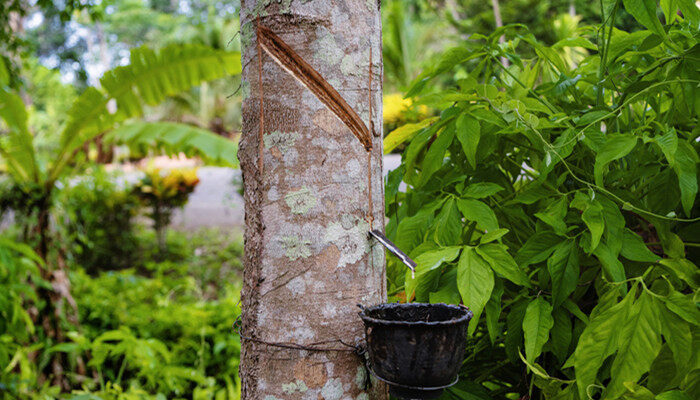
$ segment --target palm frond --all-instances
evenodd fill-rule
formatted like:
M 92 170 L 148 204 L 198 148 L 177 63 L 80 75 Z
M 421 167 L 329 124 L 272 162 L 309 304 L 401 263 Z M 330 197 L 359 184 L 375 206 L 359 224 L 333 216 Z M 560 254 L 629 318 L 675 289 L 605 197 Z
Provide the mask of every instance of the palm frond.
M 32 134 L 29 132 L 27 124 L 27 114 L 25 106 L 22 100 L 19 96 L 0 87 L 0 117 L 6 124 L 8 132 L 0 136 L 0 153 L 8 170 L 19 183 L 31 181 L 38 182 L 39 178 L 38 166 L 36 162 Z
M 94 89 L 87 90 L 79 97 L 71 110 L 67 123 L 61 135 L 61 150 L 49 176 L 49 180 L 55 180 L 76 149 L 84 143 L 110 128 L 116 123 L 142 114 L 144 104 L 156 105 L 169 96 L 185 91 L 204 82 L 240 73 L 241 69 L 240 53 L 222 51 L 199 45 L 171 45 L 158 52 L 145 47 L 138 48 L 132 51 L 130 65 L 118 67 L 106 73 L 100 81 L 104 92 Z M 116 101 L 116 108 L 111 114 L 108 110 L 109 101 Z
M 238 166 L 237 151 L 237 143 L 204 129 L 189 125 L 170 122 L 133 122 L 121 126 L 112 131 L 106 136 L 107 140 L 127 145 L 131 147 L 144 147 L 150 149 L 155 148 L 163 150 L 170 154 L 182 152 L 188 155 L 197 155 L 209 163 L 226 166 Z

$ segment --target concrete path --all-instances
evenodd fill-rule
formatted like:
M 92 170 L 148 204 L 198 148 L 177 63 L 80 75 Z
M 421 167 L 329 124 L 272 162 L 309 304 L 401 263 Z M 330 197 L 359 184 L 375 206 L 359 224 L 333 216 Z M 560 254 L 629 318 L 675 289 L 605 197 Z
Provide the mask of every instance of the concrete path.
M 188 203 L 182 210 L 178 210 L 173 218 L 173 227 L 180 229 L 192 229 L 200 227 L 238 227 L 244 225 L 244 208 L 242 196 L 238 193 L 241 183 L 240 170 L 216 167 L 199 167 L 198 172 L 200 182 L 190 197 Z M 401 160 L 400 155 L 389 154 L 384 157 L 384 175 L 399 166 Z

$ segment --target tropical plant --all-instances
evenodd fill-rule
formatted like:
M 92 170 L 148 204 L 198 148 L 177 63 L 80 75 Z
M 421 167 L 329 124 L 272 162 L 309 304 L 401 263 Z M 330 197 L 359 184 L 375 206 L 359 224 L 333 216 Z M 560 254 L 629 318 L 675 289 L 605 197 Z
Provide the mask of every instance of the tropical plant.
M 386 188 L 387 234 L 419 264 L 414 279 L 397 260 L 388 260 L 389 289 L 395 299 L 426 302 L 465 303 L 474 313 L 461 383 L 447 392 L 448 398 L 645 399 L 700 399 L 700 367 L 698 355 L 700 274 L 696 263 L 700 258 L 700 205 L 697 201 L 700 93 L 700 11 L 691 0 L 661 3 L 666 25 L 658 19 L 656 2 L 643 0 L 603 1 L 603 24 L 546 47 L 522 25 L 504 27 L 487 36 L 475 34 L 463 44 L 444 53 L 414 81 L 406 96 L 420 95 L 417 102 L 443 110 L 428 127 L 399 128 L 384 140 L 393 145 L 409 139 L 400 168 L 390 173 Z M 615 17 L 623 8 L 645 28 L 631 33 L 615 29 Z M 593 53 L 576 63 L 564 62 L 562 48 L 583 47 Z M 432 79 L 445 76 L 456 85 L 443 91 L 430 91 Z M 502 34 L 509 39 L 504 47 L 497 42 Z M 506 57 L 511 65 L 505 68 L 499 57 Z
M 173 169 L 167 171 L 153 168 L 146 170 L 143 177 L 134 185 L 133 192 L 151 212 L 147 215 L 151 218 L 157 236 L 160 253 L 164 254 L 166 250 L 166 230 L 171 221 L 173 212 L 176 208 L 183 207 L 199 182 L 196 170 Z
M 0 371 L 0 399 L 15 399 L 27 394 L 33 389 L 30 383 L 36 379 L 35 370 L 32 364 L 32 353 L 41 347 L 41 343 L 36 343 L 35 338 L 38 333 L 29 310 L 29 301 L 40 305 L 35 287 L 49 285 L 46 281 L 42 280 L 39 271 L 39 267 L 43 262 L 28 245 L 15 242 L 3 237 L 0 242 L 0 363 L 3 367 Z
M 140 205 L 139 200 L 132 195 L 130 187 L 117 174 L 109 173 L 97 165 L 79 178 L 67 179 L 63 189 L 59 191 L 57 198 L 57 218 L 60 223 L 56 227 L 61 230 L 59 234 L 71 263 L 82 266 L 87 272 L 92 273 L 102 270 L 129 268 L 136 263 L 138 254 L 138 242 L 134 218 L 139 211 Z
M 63 176 L 76 172 L 84 159 L 83 146 L 98 136 L 120 125 L 111 135 L 112 140 L 119 142 L 122 134 L 135 132 L 127 119 L 141 116 L 144 105 L 155 105 L 169 96 L 204 82 L 240 72 L 240 55 L 196 45 L 173 45 L 156 52 L 145 47 L 132 50 L 130 65 L 116 68 L 106 73 L 101 80 L 101 89 L 90 87 L 79 96 L 73 105 L 60 136 L 58 148 L 48 154 L 37 151 L 27 124 L 27 111 L 21 97 L 9 88 L 9 72 L 0 61 L 0 120 L 4 121 L 4 126 L 0 126 L 0 159 L 12 182 L 11 197 L 19 197 L 25 200 L 16 202 L 26 214 L 20 217 L 31 225 L 24 231 L 30 234 L 37 253 L 46 262 L 39 269 L 44 280 L 51 282 L 51 286 L 39 291 L 39 297 L 48 304 L 41 316 L 46 327 L 51 327 L 49 340 L 62 340 L 62 317 L 55 310 L 61 310 L 64 300 L 70 299 L 70 285 L 61 255 L 53 262 L 49 259 L 50 241 L 50 218 L 57 181 Z M 214 162 L 232 165 L 236 163 L 236 143 L 198 128 L 180 125 L 170 131 L 155 123 L 153 131 L 159 133 L 152 140 L 172 145 L 181 145 Z M 139 122 L 137 132 L 148 130 L 149 126 Z M 61 371 L 59 360 L 54 360 L 54 371 Z M 54 379 L 61 381 L 60 373 L 54 373 Z
M 37 290 L 50 284 L 40 278 L 39 266 L 44 262 L 26 245 L 0 237 L 0 381 L 0 400 L 57 399 L 152 400 L 171 398 L 237 400 L 240 392 L 237 376 L 240 348 L 239 338 L 230 332 L 239 311 L 239 259 L 242 254 L 242 237 L 228 232 L 203 231 L 190 234 L 175 233 L 171 239 L 184 244 L 180 256 L 163 263 L 146 262 L 141 274 L 134 268 L 89 274 L 78 265 L 69 271 L 81 326 L 68 326 L 63 344 L 46 341 L 44 327 L 33 322 L 32 315 L 43 308 Z M 61 354 L 70 386 L 61 393 L 61 388 L 41 379 L 41 370 L 55 354 Z M 151 241 L 149 237 L 140 237 L 139 243 Z

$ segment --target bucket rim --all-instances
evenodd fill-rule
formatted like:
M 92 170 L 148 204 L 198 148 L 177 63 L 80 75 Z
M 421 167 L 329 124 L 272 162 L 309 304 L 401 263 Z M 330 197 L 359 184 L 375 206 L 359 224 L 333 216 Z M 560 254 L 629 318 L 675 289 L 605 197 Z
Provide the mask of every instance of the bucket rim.
M 391 326 L 446 326 L 458 324 L 464 322 L 469 322 L 473 316 L 473 312 L 468 307 L 460 305 L 460 306 L 442 303 L 382 303 L 370 307 L 364 308 L 359 313 L 360 318 L 366 323 L 371 323 L 376 325 Z M 458 317 L 442 321 L 411 321 L 389 320 L 375 318 L 367 315 L 367 312 L 380 309 L 395 308 L 439 306 L 464 313 Z

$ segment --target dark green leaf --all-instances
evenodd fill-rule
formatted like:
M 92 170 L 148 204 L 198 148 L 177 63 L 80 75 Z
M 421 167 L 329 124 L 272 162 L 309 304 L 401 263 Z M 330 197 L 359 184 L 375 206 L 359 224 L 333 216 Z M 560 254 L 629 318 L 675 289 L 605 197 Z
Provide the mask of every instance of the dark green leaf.
M 501 244 L 494 243 L 480 244 L 476 249 L 477 253 L 483 257 L 491 266 L 496 273 L 516 284 L 527 287 L 532 287 L 526 274 L 522 271 L 514 260 L 507 251 L 507 247 Z
M 486 182 L 482 182 L 478 183 L 469 184 L 462 193 L 462 196 L 472 198 L 479 199 L 491 196 L 505 189 L 499 185 L 494 183 Z
M 439 269 L 443 263 L 451 262 L 459 255 L 460 247 L 446 247 L 441 249 L 425 252 L 414 259 L 417 265 L 415 273 L 415 278 L 413 278 L 410 271 L 406 271 L 405 290 L 407 299 L 410 299 L 414 293 L 417 299 L 427 300 L 435 280 L 439 275 Z
M 515 257 L 517 263 L 523 268 L 529 265 L 541 262 L 547 259 L 552 252 L 556 249 L 557 245 L 562 242 L 562 239 L 551 231 L 545 231 L 543 232 L 539 232 L 530 237 L 527 241 L 518 251 Z
M 654 262 L 659 261 L 660 257 L 651 252 L 642 239 L 636 234 L 629 229 L 625 229 L 623 236 L 621 255 L 629 260 L 641 262 Z
M 564 235 L 567 227 L 564 218 L 566 216 L 568 203 L 566 197 L 563 197 L 550 204 L 543 210 L 535 214 L 535 216 L 553 228 L 556 233 L 560 235 Z
M 547 266 L 552 282 L 552 293 L 553 305 L 556 307 L 562 303 L 576 288 L 579 276 L 579 266 L 578 249 L 574 241 L 568 241 L 559 245 L 553 254 L 547 261 Z
M 552 314 L 554 322 L 553 326 L 550 332 L 551 339 L 550 343 L 552 347 L 552 352 L 562 364 L 566 359 L 568 355 L 568 351 L 572 338 L 572 323 L 570 314 L 563 308 L 556 308 Z
M 609 135 L 603 147 L 596 157 L 594 168 L 595 181 L 598 186 L 603 186 L 603 176 L 604 168 L 611 162 L 626 156 L 635 146 L 637 142 L 637 137 L 630 135 L 619 135 Z
M 488 205 L 478 200 L 464 198 L 457 200 L 457 205 L 463 216 L 469 221 L 475 221 L 478 227 L 486 231 L 493 231 L 499 228 L 497 219 L 494 213 Z

